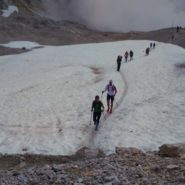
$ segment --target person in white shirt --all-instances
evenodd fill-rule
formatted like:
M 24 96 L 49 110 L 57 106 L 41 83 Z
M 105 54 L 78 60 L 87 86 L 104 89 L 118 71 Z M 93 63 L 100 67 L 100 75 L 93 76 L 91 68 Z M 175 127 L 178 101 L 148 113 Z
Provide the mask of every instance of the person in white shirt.
M 113 84 L 112 80 L 109 80 L 109 84 L 106 85 L 105 90 L 102 91 L 102 95 L 106 90 L 107 92 L 107 105 L 108 107 L 107 112 L 112 113 L 113 106 L 114 98 L 117 92 L 116 86 Z

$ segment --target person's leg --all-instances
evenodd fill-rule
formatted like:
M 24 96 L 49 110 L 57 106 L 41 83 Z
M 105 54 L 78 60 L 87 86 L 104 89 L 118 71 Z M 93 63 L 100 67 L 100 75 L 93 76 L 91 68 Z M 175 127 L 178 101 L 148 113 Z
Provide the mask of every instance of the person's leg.
M 117 71 L 121 70 L 120 69 L 120 65 L 122 64 L 118 63 L 118 70 Z
M 96 114 L 97 113 L 93 112 L 93 118 L 94 126 L 96 123 Z
M 98 113 L 97 114 L 97 123 L 99 124 L 100 119 L 101 115 L 101 112 L 100 112 Z
M 107 107 L 107 112 L 109 112 L 110 106 L 110 97 L 107 93 L 107 105 L 108 109 Z
M 96 128 L 94 129 L 98 130 L 99 123 L 101 115 L 101 112 L 98 112 L 97 115 L 96 120 L 97 118 L 96 123 Z
M 114 96 L 111 96 L 111 104 L 110 113 L 112 113 L 113 105 L 114 100 Z

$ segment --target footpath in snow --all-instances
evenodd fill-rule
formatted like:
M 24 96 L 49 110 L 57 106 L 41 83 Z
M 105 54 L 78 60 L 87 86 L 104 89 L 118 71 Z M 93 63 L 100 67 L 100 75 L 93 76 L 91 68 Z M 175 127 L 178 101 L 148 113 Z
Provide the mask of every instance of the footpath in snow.
M 0 57 L 0 141 L 0 152 L 12 154 L 19 153 L 49 154 L 56 155 L 70 155 L 80 148 L 84 146 L 101 148 L 108 153 L 114 152 L 115 146 L 126 147 L 136 147 L 145 150 L 154 150 L 164 143 L 185 142 L 185 74 L 183 69 L 176 68 L 174 64 L 185 63 L 185 50 L 177 46 L 161 43 L 157 43 L 156 49 L 152 50 L 149 56 L 145 56 L 145 48 L 149 46 L 150 41 L 123 41 L 118 42 L 95 44 L 89 44 L 55 47 L 48 46 L 22 54 L 16 55 L 4 56 Z M 93 125 L 90 125 L 91 105 L 95 95 L 101 95 L 101 92 L 111 78 L 119 91 L 116 97 L 115 108 L 113 114 L 106 119 L 102 116 L 99 132 L 95 132 Z M 118 54 L 124 54 L 125 50 L 134 50 L 134 61 L 122 64 L 120 73 L 116 71 L 116 59 Z M 104 93 L 103 102 L 106 107 L 106 97 Z

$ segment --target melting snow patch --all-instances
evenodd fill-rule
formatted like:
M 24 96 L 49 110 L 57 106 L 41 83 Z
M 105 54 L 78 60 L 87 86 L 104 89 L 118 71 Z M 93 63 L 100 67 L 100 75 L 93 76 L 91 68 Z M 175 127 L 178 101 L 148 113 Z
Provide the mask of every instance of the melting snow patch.
M 4 17 L 9 17 L 12 13 L 17 12 L 18 12 L 18 8 L 15 6 L 11 5 L 7 7 L 9 8 L 5 10 L 2 10 L 3 14 L 1 15 Z
M 6 44 L 0 44 L 0 46 L 2 46 L 12 48 L 19 48 L 32 49 L 36 47 L 40 47 L 42 46 L 37 43 L 28 41 L 12 41 L 14 42 L 10 42 Z
M 183 63 L 185 58 L 185 50 L 179 47 L 169 44 L 157 43 L 156 48 L 152 49 L 149 56 L 145 56 L 142 50 L 150 44 L 150 41 L 126 41 L 122 42 L 118 42 L 95 44 L 87 44 L 55 47 L 46 45 L 43 49 L 30 51 L 20 55 L 0 56 L 0 63 L 0 152 L 5 154 L 26 153 L 58 155 L 70 155 L 76 152 L 80 148 L 86 146 L 92 148 L 100 148 L 107 153 L 111 153 L 115 151 L 115 147 L 134 147 L 144 150 L 157 150 L 158 147 L 166 143 L 183 143 L 185 139 L 185 73 L 174 69 L 174 65 Z M 118 92 L 115 98 L 115 102 L 112 115 L 102 114 L 100 121 L 100 126 L 98 131 L 94 131 L 94 125 L 91 119 L 91 107 L 94 96 L 101 93 L 110 79 L 112 79 L 117 88 Z M 117 54 L 130 48 L 134 51 L 134 61 L 123 63 L 119 74 L 116 70 L 116 60 Z M 106 93 L 101 97 L 106 109 Z

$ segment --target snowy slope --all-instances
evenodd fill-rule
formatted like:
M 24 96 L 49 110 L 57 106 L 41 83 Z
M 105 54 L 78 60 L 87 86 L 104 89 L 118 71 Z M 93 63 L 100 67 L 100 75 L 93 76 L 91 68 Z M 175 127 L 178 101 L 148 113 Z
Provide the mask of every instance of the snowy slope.
M 0 46 L 8 47 L 13 48 L 20 48 L 20 49 L 24 48 L 28 49 L 32 49 L 40 47 L 43 47 L 37 43 L 28 41 L 13 41 L 5 44 L 0 44 Z
M 9 7 L 5 10 L 2 10 L 3 14 L 1 15 L 4 17 L 9 17 L 12 13 L 17 12 L 18 14 L 18 8 L 15 6 L 12 5 L 8 6 Z
M 136 147 L 146 150 L 155 150 L 160 145 L 164 143 L 185 142 L 185 78 L 184 71 L 175 68 L 174 64 L 184 62 L 185 56 L 185 50 L 179 47 L 168 44 L 157 43 L 157 48 L 151 52 L 150 56 L 144 56 L 144 49 L 149 45 L 150 41 L 125 41 L 119 42 L 96 44 L 90 44 L 56 47 L 49 46 L 26 53 L 18 55 L 0 57 L 0 140 L 0 152 L 5 153 L 24 153 L 61 154 L 65 155 L 74 153 L 75 151 L 83 146 L 94 147 L 99 147 L 103 149 L 107 152 L 113 152 L 116 146 L 125 146 Z M 102 116 L 100 130 L 96 133 L 92 124 L 90 126 L 91 106 L 92 100 L 97 93 L 99 96 L 110 78 L 118 88 L 115 107 L 113 114 L 106 119 Z M 116 56 L 131 48 L 135 52 L 134 61 L 122 64 L 121 73 L 116 72 Z M 104 104 L 106 105 L 106 98 L 104 94 L 103 99 Z

